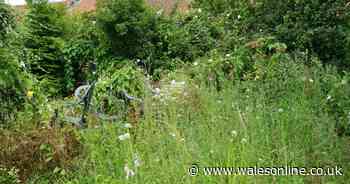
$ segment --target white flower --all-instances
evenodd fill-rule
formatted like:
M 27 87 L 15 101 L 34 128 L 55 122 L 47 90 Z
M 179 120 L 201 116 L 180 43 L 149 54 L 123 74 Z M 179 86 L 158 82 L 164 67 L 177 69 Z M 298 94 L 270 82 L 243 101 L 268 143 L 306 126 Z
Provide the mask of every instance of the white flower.
M 163 9 L 161 9 L 155 13 L 158 15 L 159 16 L 163 14 Z
M 282 113 L 284 111 L 281 107 L 280 109 L 279 107 L 278 112 Z
M 26 66 L 24 62 L 22 60 L 20 64 L 20 65 L 22 68 L 26 68 Z
M 247 143 L 247 139 L 245 138 L 244 137 L 241 141 L 242 145 L 243 144 Z
M 237 18 L 240 19 L 241 19 L 241 15 L 238 15 Z
M 232 55 L 230 54 L 226 54 L 226 57 L 230 57 Z
M 130 179 L 128 178 L 131 177 L 135 175 L 135 172 L 129 168 L 127 164 L 125 164 L 124 169 L 126 175 L 126 179 Z
M 118 136 L 118 138 L 120 141 L 124 141 L 125 140 L 130 139 L 130 135 L 131 134 L 128 133 Z
M 134 161 L 132 162 L 134 162 L 134 166 L 137 167 L 141 166 L 141 161 L 138 155 L 135 155 Z
M 176 136 L 176 134 L 174 133 L 170 133 L 171 136 L 175 138 Z
M 124 128 L 132 128 L 132 125 L 130 123 L 126 123 L 125 125 L 124 123 Z
M 232 129 L 231 134 L 233 137 L 237 137 L 238 134 L 237 131 L 233 130 Z
M 198 12 L 199 13 L 203 12 L 202 11 L 199 7 Z
M 159 88 L 155 88 L 155 90 L 154 91 L 156 96 L 160 95 L 161 91 Z
M 176 81 L 174 80 L 172 80 L 171 83 L 172 86 L 175 86 L 176 85 Z
M 195 62 L 193 63 L 195 67 L 196 66 L 198 65 L 198 62 Z
M 210 150 L 210 154 L 214 154 L 214 150 Z
M 213 62 L 213 59 L 210 59 L 207 61 L 212 62 Z
M 333 98 L 329 95 L 327 95 L 327 100 L 331 100 Z
M 263 32 L 263 30 L 261 29 L 258 30 L 261 32 Z
M 199 17 L 196 15 L 193 17 L 196 19 Z
M 309 82 L 312 83 L 315 81 L 313 79 L 309 79 Z

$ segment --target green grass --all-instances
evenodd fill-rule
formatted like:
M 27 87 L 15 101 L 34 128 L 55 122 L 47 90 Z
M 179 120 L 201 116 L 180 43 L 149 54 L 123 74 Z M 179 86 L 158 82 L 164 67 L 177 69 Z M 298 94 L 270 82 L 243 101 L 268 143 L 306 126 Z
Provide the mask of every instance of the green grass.
M 349 171 L 350 165 L 349 147 L 349 138 L 336 136 L 334 129 L 335 122 L 334 118 L 323 110 L 324 100 L 320 92 L 319 84 L 316 80 L 308 86 L 308 81 L 302 81 L 295 78 L 283 86 L 274 86 L 277 88 L 268 88 L 257 81 L 246 81 L 235 85 L 229 84 L 220 92 L 186 79 L 185 88 L 173 89 L 165 86 L 162 90 L 167 92 L 177 99 L 168 98 L 163 101 L 148 95 L 146 99 L 144 119 L 131 129 L 124 127 L 124 122 L 104 123 L 98 128 L 91 128 L 80 131 L 81 140 L 85 147 L 84 153 L 77 164 L 77 168 L 60 177 L 65 179 L 61 183 L 80 184 L 157 183 L 161 184 L 168 183 L 268 183 L 345 183 L 350 183 Z M 202 171 L 196 176 L 189 176 L 188 169 L 193 163 L 201 167 L 282 167 L 286 165 L 296 167 L 343 167 L 344 176 L 218 176 L 205 176 Z M 134 171 L 135 175 L 127 178 L 124 170 L 126 165 Z M 131 138 L 123 141 L 119 140 L 118 136 L 130 132 Z M 142 165 L 135 167 L 134 161 L 137 157 Z M 274 89 L 280 89 L 283 95 L 279 95 Z M 46 183 L 44 179 L 40 180 L 35 183 Z M 310 87 L 313 94 L 308 95 Z M 179 75 L 182 81 L 184 76 Z

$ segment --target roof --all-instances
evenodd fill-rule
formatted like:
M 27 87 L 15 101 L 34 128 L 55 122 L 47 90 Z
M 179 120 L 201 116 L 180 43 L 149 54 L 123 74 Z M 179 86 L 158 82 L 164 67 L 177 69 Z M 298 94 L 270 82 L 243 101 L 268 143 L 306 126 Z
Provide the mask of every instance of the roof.
M 13 6 L 22 6 L 26 5 L 26 1 L 24 0 L 5 0 L 6 3 Z M 63 2 L 66 0 L 49 0 L 49 2 L 54 3 L 59 2 Z

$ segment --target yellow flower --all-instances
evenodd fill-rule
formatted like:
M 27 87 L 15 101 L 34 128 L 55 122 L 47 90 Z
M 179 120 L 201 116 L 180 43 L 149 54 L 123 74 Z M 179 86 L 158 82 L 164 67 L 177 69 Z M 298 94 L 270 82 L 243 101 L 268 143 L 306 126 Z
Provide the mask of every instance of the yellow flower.
M 33 96 L 34 92 L 32 91 L 27 91 L 26 97 L 27 96 L 30 100 Z

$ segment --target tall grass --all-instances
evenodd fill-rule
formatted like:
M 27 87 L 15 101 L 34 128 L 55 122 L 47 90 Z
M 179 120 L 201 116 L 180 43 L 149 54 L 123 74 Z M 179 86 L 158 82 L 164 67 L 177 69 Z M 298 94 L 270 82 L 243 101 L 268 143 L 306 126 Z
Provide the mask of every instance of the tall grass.
M 221 91 L 217 91 L 215 87 L 209 87 L 180 74 L 171 75 L 176 80 L 185 80 L 185 85 L 178 87 L 171 87 L 169 79 L 162 82 L 161 96 L 156 98 L 148 93 L 145 103 L 145 118 L 132 128 L 125 128 L 125 122 L 104 123 L 98 128 L 90 128 L 80 132 L 81 140 L 85 146 L 85 153 L 80 161 L 77 169 L 66 175 L 66 183 L 76 184 L 159 183 L 306 183 L 349 183 L 350 158 L 349 153 L 349 138 L 336 136 L 336 118 L 326 110 L 327 106 L 327 101 L 323 87 L 327 71 L 319 68 L 314 69 L 294 63 L 283 63 L 272 70 L 265 79 L 260 81 L 250 81 L 236 82 L 235 86 L 230 81 L 225 82 Z M 298 167 L 343 167 L 344 176 L 206 176 L 201 172 L 196 176 L 189 176 L 188 169 L 192 164 L 196 164 L 200 167 L 281 167 L 285 166 Z M 121 140 L 117 137 L 126 133 L 130 133 L 130 139 Z M 126 168 L 133 171 L 127 178 Z

